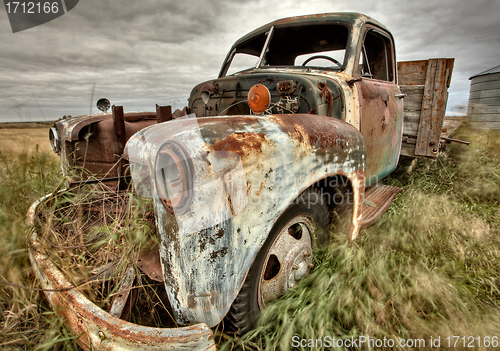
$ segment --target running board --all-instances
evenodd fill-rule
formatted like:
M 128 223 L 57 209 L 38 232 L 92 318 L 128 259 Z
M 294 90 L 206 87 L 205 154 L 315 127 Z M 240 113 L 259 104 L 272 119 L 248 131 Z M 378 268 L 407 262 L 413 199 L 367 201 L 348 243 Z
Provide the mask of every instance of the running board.
M 390 206 L 394 198 L 402 189 L 399 187 L 383 185 L 374 185 L 366 190 L 365 195 L 365 199 L 362 206 L 362 215 L 361 228 L 365 228 L 375 223 Z

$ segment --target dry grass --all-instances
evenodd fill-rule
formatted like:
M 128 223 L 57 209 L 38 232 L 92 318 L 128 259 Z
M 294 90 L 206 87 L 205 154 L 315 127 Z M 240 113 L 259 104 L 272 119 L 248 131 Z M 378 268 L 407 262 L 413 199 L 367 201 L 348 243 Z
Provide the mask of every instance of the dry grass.
M 38 125 L 38 124 L 26 126 L 27 125 L 15 125 L 12 124 L 8 125 L 0 126 L 0 155 L 7 156 L 13 156 L 21 154 L 30 154 L 34 152 L 47 153 L 51 153 L 51 150 L 48 138 L 50 127 L 42 124 Z
M 155 252 L 158 244 L 151 200 L 140 199 L 131 191 L 116 192 L 100 185 L 90 185 L 59 193 L 39 208 L 36 225 L 41 250 L 48 255 L 70 281 L 93 302 L 106 311 L 110 311 L 114 297 L 118 294 L 117 289 L 131 267 L 136 276 L 132 292 L 138 294 L 131 317 L 136 323 L 156 327 L 170 326 L 171 318 L 162 321 L 160 314 L 168 315 L 168 311 L 156 295 L 164 289 L 163 284 L 151 281 L 137 267 L 140 251 Z
M 473 142 L 472 146 L 453 145 L 438 161 L 418 160 L 403 160 L 395 173 L 386 180 L 391 184 L 402 186 L 404 190 L 380 221 L 364 231 L 354 243 L 337 237 L 330 249 L 316 256 L 316 265 L 311 275 L 302 281 L 298 289 L 291 291 L 266 309 L 261 326 L 251 334 L 239 339 L 224 338 L 223 349 L 291 349 L 291 338 L 295 335 L 305 338 L 367 336 L 374 338 L 425 338 L 454 335 L 494 336 L 500 329 L 500 173 L 500 132 L 476 133 L 464 129 L 455 137 Z M 146 208 L 130 211 L 143 206 L 128 194 L 127 201 L 114 201 L 123 205 L 114 207 L 102 199 L 102 194 L 100 190 L 63 195 L 47 209 L 44 215 L 60 228 L 56 234 L 41 223 L 39 229 L 45 236 L 46 248 L 76 283 L 84 281 L 106 263 L 115 263 L 114 277 L 107 286 L 101 281 L 84 289 L 87 295 L 106 308 L 124 267 L 131 263 L 123 257 L 133 258 L 141 248 L 151 242 L 151 228 Z M 26 253 L 26 228 L 24 221 L 27 209 L 33 201 L 56 188 L 61 180 L 58 159 L 37 151 L 6 156 L 2 151 L 0 159 L 0 278 L 20 285 L 37 286 Z M 74 335 L 69 335 L 63 323 L 49 308 L 42 293 L 0 285 L 0 350 L 75 350 Z M 137 284 L 145 289 L 138 306 L 159 306 L 158 291 L 148 286 L 149 282 L 145 278 Z M 137 312 L 134 321 L 157 326 L 165 324 L 161 313 L 154 313 L 141 320 Z M 90 230 L 78 231 L 85 222 Z

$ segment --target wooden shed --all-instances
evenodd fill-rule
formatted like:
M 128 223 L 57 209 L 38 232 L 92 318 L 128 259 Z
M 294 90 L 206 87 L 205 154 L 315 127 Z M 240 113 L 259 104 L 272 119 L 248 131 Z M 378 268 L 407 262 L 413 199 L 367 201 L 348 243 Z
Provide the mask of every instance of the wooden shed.
M 500 65 L 493 68 L 473 76 L 469 78 L 471 81 L 467 115 L 472 127 L 478 129 L 500 129 Z

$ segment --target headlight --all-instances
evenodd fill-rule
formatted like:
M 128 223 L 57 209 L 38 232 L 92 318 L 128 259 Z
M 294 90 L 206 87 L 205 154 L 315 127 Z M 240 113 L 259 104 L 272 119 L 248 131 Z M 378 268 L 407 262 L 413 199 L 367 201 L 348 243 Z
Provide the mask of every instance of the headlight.
M 49 139 L 51 148 L 54 153 L 59 154 L 60 154 L 61 150 L 61 144 L 58 132 L 56 128 L 52 127 L 49 131 Z
M 155 179 L 157 196 L 169 212 L 173 213 L 175 209 L 176 214 L 182 214 L 188 209 L 191 203 L 193 175 L 193 164 L 186 149 L 178 143 L 172 142 L 167 142 L 162 146 L 158 152 L 155 163 Z

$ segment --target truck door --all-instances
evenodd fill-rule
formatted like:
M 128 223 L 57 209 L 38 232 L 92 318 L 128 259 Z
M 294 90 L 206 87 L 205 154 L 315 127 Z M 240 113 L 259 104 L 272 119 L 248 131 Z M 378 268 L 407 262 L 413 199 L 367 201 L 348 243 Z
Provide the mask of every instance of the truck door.
M 360 114 L 360 128 L 365 140 L 367 151 L 367 178 L 366 185 L 369 186 L 391 173 L 396 167 L 399 157 L 401 145 L 402 131 L 403 104 L 399 88 L 396 81 L 394 46 L 391 37 L 377 28 L 367 27 L 361 48 L 360 59 L 357 73 L 361 76 L 361 80 L 355 82 L 359 98 Z

